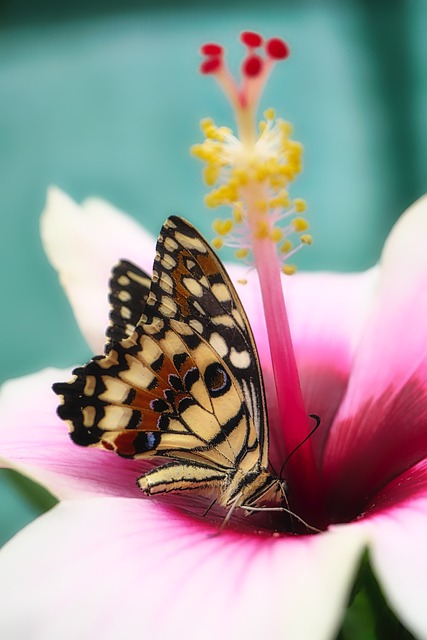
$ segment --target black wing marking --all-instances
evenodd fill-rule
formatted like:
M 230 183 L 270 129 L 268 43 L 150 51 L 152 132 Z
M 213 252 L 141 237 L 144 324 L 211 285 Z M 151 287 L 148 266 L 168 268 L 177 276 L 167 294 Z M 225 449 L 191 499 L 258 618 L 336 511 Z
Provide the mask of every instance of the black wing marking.
M 106 332 L 107 340 L 105 351 L 107 352 L 111 349 L 111 345 L 131 335 L 143 312 L 150 289 L 151 279 L 147 273 L 129 261 L 121 260 L 113 269 L 109 284 L 110 322 Z

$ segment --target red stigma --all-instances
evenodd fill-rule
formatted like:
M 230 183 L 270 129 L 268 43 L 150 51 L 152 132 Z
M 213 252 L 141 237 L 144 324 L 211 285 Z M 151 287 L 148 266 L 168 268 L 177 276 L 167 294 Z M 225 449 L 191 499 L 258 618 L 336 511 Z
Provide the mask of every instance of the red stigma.
M 203 74 L 212 74 L 216 72 L 221 68 L 222 64 L 222 59 L 218 56 L 210 57 L 203 61 L 200 67 L 200 72 Z
M 262 58 L 256 55 L 249 55 L 244 61 L 242 67 L 243 74 L 248 77 L 252 78 L 258 76 L 262 70 L 263 62 Z
M 262 37 L 257 32 L 246 31 L 241 34 L 240 38 L 242 43 L 251 48 L 255 48 L 260 46 L 264 43 Z
M 286 58 L 289 54 L 289 48 L 285 41 L 277 37 L 266 40 L 258 33 L 253 31 L 243 31 L 240 35 L 240 40 L 247 49 L 241 67 L 241 82 L 235 80 L 229 70 L 225 58 L 223 46 L 212 42 L 203 44 L 200 49 L 201 53 L 204 58 L 200 66 L 200 73 L 208 75 L 215 75 L 216 79 L 233 106 L 239 105 L 243 109 L 255 109 L 271 69 L 277 61 Z
M 272 38 L 266 42 L 266 52 L 269 57 L 276 60 L 283 59 L 287 58 L 290 52 L 289 48 L 286 42 L 279 38 Z
M 217 44 L 213 43 L 207 43 L 202 46 L 200 52 L 201 50 L 202 55 L 213 56 L 220 56 L 223 52 L 223 47 Z

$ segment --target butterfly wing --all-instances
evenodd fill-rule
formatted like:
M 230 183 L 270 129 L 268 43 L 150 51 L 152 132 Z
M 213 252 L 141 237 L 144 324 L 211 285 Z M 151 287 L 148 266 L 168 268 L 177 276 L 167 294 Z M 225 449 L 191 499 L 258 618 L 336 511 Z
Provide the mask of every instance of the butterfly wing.
M 153 269 L 153 279 L 145 313 L 140 322 L 150 322 L 153 317 L 180 318 L 189 324 L 196 333 L 208 341 L 232 373 L 240 388 L 246 405 L 254 423 L 261 452 L 261 461 L 264 468 L 268 466 L 268 437 L 265 396 L 261 369 L 254 339 L 248 319 L 234 287 L 224 267 L 208 244 L 192 225 L 177 216 L 172 216 L 166 222 L 159 237 Z
M 162 491 L 199 485 L 230 485 L 230 478 L 238 472 L 242 479 L 235 483 L 235 494 L 245 483 L 250 470 L 260 470 L 262 453 L 260 439 L 266 449 L 265 424 L 265 405 L 259 365 L 248 321 L 226 272 L 208 245 L 192 226 L 175 216 L 166 222 L 159 237 L 153 277 L 147 298 L 145 292 L 147 274 L 137 273 L 131 263 L 124 263 L 112 277 L 122 287 L 137 284 L 135 295 L 125 296 L 112 284 L 112 327 L 106 354 L 95 358 L 84 367 L 76 369 L 73 382 L 54 384 L 54 391 L 63 398 L 58 414 L 70 423 L 71 438 L 78 444 L 104 448 L 130 458 L 161 456 L 172 458 L 175 462 L 146 474 L 139 483 L 146 492 Z M 136 297 L 141 299 L 141 307 L 145 304 L 144 312 L 131 335 L 127 336 L 141 309 L 131 301 Z M 129 313 L 120 311 L 118 302 L 126 302 Z
M 113 269 L 109 284 L 110 322 L 106 332 L 107 340 L 105 351 L 109 351 L 112 344 L 132 335 L 136 325 L 142 314 L 150 291 L 151 279 L 149 275 L 137 266 L 126 260 L 121 260 Z

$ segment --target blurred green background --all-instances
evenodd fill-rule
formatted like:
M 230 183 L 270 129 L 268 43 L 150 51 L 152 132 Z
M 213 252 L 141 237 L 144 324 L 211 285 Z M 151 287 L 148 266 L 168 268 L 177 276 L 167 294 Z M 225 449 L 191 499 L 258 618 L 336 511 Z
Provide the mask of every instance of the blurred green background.
M 155 234 L 167 215 L 181 212 L 208 236 L 212 217 L 203 206 L 204 187 L 200 178 L 200 165 L 188 154 L 189 145 L 200 140 L 199 119 L 209 114 L 219 123 L 232 125 L 231 111 L 212 80 L 197 74 L 199 45 L 206 41 L 219 41 L 227 47 L 232 68 L 237 69 L 242 49 L 237 40 L 238 32 L 247 29 L 286 38 L 292 49 L 292 58 L 276 68 L 260 107 L 274 106 L 279 114 L 295 124 L 295 137 L 305 144 L 305 170 L 292 193 L 308 200 L 315 244 L 298 259 L 300 268 L 346 270 L 363 269 L 376 262 L 388 231 L 401 212 L 427 189 L 427 41 L 425 34 L 427 3 L 423 0 L 356 1 L 298 0 L 187 2 L 66 1 L 4 2 L 0 3 L 0 261 L 2 307 L 1 322 L 1 380 L 26 374 L 48 365 L 68 366 L 85 360 L 90 354 L 76 327 L 69 307 L 41 248 L 38 226 L 48 184 L 57 184 L 77 200 L 98 194 L 133 215 Z M 44 509 L 45 499 L 30 500 L 26 487 L 21 490 L 12 474 L 0 471 L 0 542 L 5 540 Z

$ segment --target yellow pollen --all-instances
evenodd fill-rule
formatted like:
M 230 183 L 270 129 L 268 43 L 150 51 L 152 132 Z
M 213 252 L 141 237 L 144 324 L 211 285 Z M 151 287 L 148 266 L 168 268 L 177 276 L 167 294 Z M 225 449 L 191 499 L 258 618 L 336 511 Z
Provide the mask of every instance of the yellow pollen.
M 301 213 L 307 210 L 307 204 L 305 200 L 301 198 L 295 198 L 293 201 L 293 205 L 297 213 Z
M 242 285 L 246 285 L 248 281 L 246 280 L 248 279 L 238 279 L 237 282 Z
M 288 208 L 290 205 L 290 199 L 288 193 L 285 191 L 279 193 L 279 195 L 274 198 L 273 197 L 270 201 L 270 207 L 272 208 L 279 207 Z
M 291 199 L 288 192 L 290 184 L 302 170 L 303 146 L 291 138 L 293 125 L 277 117 L 274 108 L 266 109 L 257 127 L 254 118 L 255 114 L 252 109 L 237 107 L 236 116 L 240 131 L 244 133 L 241 140 L 227 127 L 217 126 L 211 118 L 202 119 L 201 126 L 205 140 L 192 148 L 192 153 L 204 162 L 204 180 L 211 191 L 204 197 L 207 207 L 229 206 L 231 210 L 230 219 L 216 219 L 212 225 L 216 236 L 211 244 L 218 249 L 227 244 L 236 247 L 237 238 L 231 237 L 229 241 L 226 236 L 239 225 L 239 235 L 246 239 L 250 233 L 252 240 L 268 240 L 272 251 L 279 255 L 281 263 L 297 249 L 312 243 L 312 236 L 308 233 L 309 225 L 304 216 L 308 204 L 301 198 Z M 250 247 L 244 249 L 239 241 L 235 254 L 236 258 L 245 259 L 250 255 Z M 296 272 L 296 265 L 286 265 L 281 267 L 283 273 L 290 275 Z M 296 243 L 288 239 L 294 233 L 299 235 Z
M 313 241 L 313 239 L 311 235 L 309 234 L 304 234 L 300 236 L 300 241 L 304 244 L 311 245 Z
M 268 108 L 268 109 L 264 111 L 264 117 L 268 120 L 274 120 L 275 118 L 275 110 L 272 108 Z
M 301 217 L 297 217 L 299 218 L 294 218 L 292 221 L 292 225 L 296 232 L 299 233 L 304 231 L 308 229 L 309 227 L 307 220 Z
M 293 246 L 293 243 L 289 240 L 285 240 L 281 246 L 279 250 L 280 250 L 280 252 L 285 254 L 292 250 Z
M 292 275 L 297 271 L 297 267 L 294 265 L 283 265 L 281 269 L 284 274 L 287 275 Z
M 295 154 L 295 156 L 300 157 L 303 151 L 303 146 L 300 142 L 293 140 L 288 140 L 286 144 L 288 153 L 293 154 Z
M 232 212 L 234 220 L 237 224 L 241 224 L 243 220 L 243 203 L 239 202 L 235 204 L 235 205 Z
M 255 208 L 261 213 L 266 213 L 268 210 L 268 204 L 267 200 L 263 199 L 260 199 L 255 202 Z
M 269 237 L 269 234 L 270 230 L 268 222 L 265 220 L 258 220 L 257 223 L 257 228 L 255 233 L 255 237 L 258 239 L 264 239 Z
M 233 221 L 230 219 L 223 220 L 219 219 L 217 219 L 213 222 L 212 226 L 214 230 L 218 235 L 223 236 L 227 235 L 232 229 L 233 227 Z
M 282 119 L 278 119 L 277 122 L 278 127 L 283 136 L 287 138 L 292 134 L 293 129 L 292 124 Z
M 205 183 L 209 186 L 213 186 L 217 180 L 219 175 L 219 167 L 211 164 L 210 164 L 205 167 L 203 174 L 204 179 Z
M 206 205 L 207 206 L 211 208 L 218 206 L 217 200 L 215 192 L 210 192 L 204 196 L 204 201 Z
M 273 227 L 270 232 L 270 236 L 271 240 L 275 243 L 277 243 L 281 240 L 283 236 L 283 232 L 280 228 L 276 227 Z

